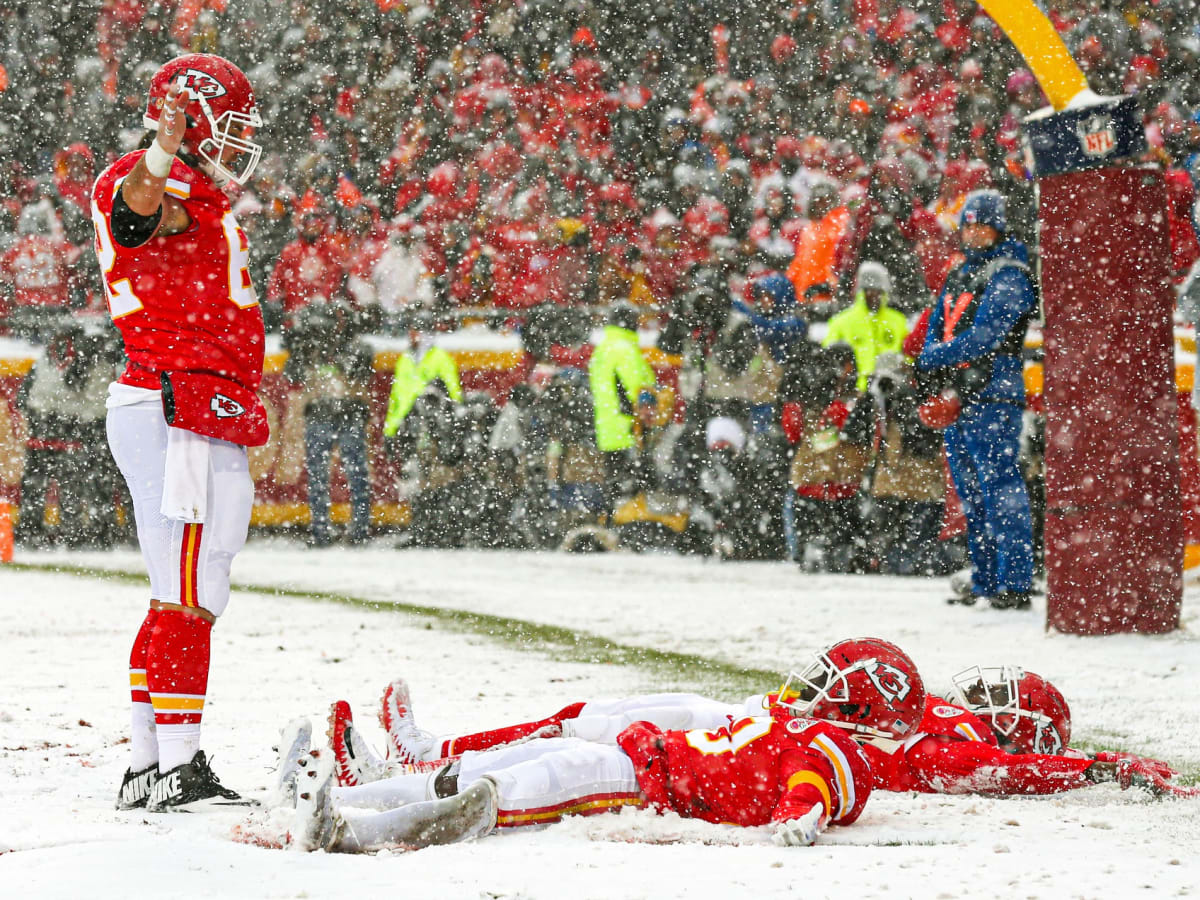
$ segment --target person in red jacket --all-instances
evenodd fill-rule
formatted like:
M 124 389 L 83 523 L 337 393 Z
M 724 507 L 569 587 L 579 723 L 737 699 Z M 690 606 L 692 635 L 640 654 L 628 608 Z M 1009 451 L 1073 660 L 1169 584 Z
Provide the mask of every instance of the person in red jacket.
M 71 304 L 71 295 L 77 287 L 77 278 L 73 277 L 72 265 L 79 255 L 79 250 L 54 234 L 50 219 L 53 214 L 48 206 L 41 204 L 25 206 L 18 219 L 18 238 L 0 257 L 0 324 L 17 308 L 39 308 L 45 310 L 66 310 Z
M 283 248 L 268 283 L 268 302 L 282 305 L 285 326 L 289 325 L 297 312 L 319 297 L 327 301 L 333 299 L 342 282 L 343 270 L 338 250 L 328 236 L 328 215 L 319 205 L 298 210 L 296 217 L 297 238 Z
M 867 759 L 851 735 L 873 734 L 899 739 L 916 727 L 925 692 L 912 660 L 892 643 L 867 638 L 834 643 L 802 673 L 791 675 L 764 715 L 730 717 L 712 729 L 663 730 L 648 721 L 636 721 L 617 734 L 614 746 L 574 738 L 536 739 L 420 767 L 407 774 L 355 787 L 333 787 L 336 765 L 333 754 L 302 751 L 308 735 L 298 731 L 281 767 L 281 784 L 294 777 L 297 794 L 298 842 L 302 848 L 354 852 L 396 842 L 418 847 L 479 837 L 495 829 L 551 823 L 567 815 L 588 815 L 629 806 L 644 807 L 710 822 L 748 826 L 772 825 L 775 842 L 785 846 L 809 846 L 829 824 L 849 825 L 859 817 L 869 797 L 872 781 Z

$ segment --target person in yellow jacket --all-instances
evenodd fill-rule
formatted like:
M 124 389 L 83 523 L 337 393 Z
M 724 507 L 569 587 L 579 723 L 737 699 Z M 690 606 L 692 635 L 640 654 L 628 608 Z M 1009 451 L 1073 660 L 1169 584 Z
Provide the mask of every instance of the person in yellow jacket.
M 440 380 L 451 400 L 457 403 L 463 402 L 463 393 L 460 381 L 458 367 L 452 356 L 444 349 L 435 345 L 431 346 L 416 360 L 421 343 L 419 333 L 414 331 L 410 333 L 411 353 L 402 353 L 397 357 L 384 427 L 384 437 L 395 437 L 418 398 L 432 382 Z
M 639 407 L 654 406 L 655 373 L 640 351 L 637 335 L 638 313 L 628 302 L 614 305 L 600 342 L 596 345 L 589 363 L 589 378 L 593 401 L 597 449 L 606 453 L 625 451 L 635 447 L 634 421 L 639 415 Z
M 653 416 L 657 402 L 654 371 L 642 354 L 637 338 L 638 312 L 630 303 L 614 304 L 600 342 L 596 345 L 589 363 L 589 379 L 593 402 L 596 446 L 604 455 L 609 478 L 608 487 L 612 498 L 643 488 L 639 441 L 634 426 L 635 420 L 647 424 Z
M 880 262 L 867 260 L 860 265 L 856 277 L 856 291 L 852 305 L 830 319 L 827 333 L 822 342 L 825 348 L 841 342 L 847 344 L 853 349 L 858 373 L 857 389 L 860 393 L 866 390 L 878 356 L 884 353 L 899 353 L 908 330 L 907 320 L 903 313 L 888 306 L 888 295 L 891 289 L 890 274 Z

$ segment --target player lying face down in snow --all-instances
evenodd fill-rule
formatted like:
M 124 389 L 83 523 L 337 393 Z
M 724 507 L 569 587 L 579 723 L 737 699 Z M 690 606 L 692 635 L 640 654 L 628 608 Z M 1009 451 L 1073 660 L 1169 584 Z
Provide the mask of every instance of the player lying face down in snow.
M 899 740 L 862 730 L 855 735 L 871 762 L 875 790 L 1003 796 L 1055 793 L 1106 782 L 1139 787 L 1158 795 L 1188 796 L 1195 790 L 1170 783 L 1175 771 L 1166 763 L 1129 754 L 1100 751 L 1092 756 L 1069 748 L 1070 712 L 1060 692 L 1047 680 L 1013 666 L 990 668 L 973 667 L 957 675 L 948 698 L 926 694 L 917 729 Z M 622 730 L 639 719 L 672 729 L 717 729 L 740 717 L 774 713 L 798 702 L 792 695 L 793 685 L 837 684 L 843 674 L 876 658 L 869 641 L 845 641 L 818 655 L 807 669 L 795 675 L 775 694 L 749 696 L 742 704 L 729 704 L 696 695 L 678 693 L 573 703 L 547 718 L 469 734 L 436 736 L 417 728 L 407 686 L 402 678 L 392 682 L 384 692 L 380 719 L 388 739 L 387 758 L 380 758 L 358 731 L 345 700 L 333 704 L 328 729 L 339 785 L 348 786 L 377 780 L 415 765 L 445 765 L 445 760 L 472 750 L 481 750 L 539 736 L 577 737 L 610 744 Z M 821 696 L 816 692 L 797 710 L 811 716 Z M 892 702 L 911 705 L 913 698 L 904 697 Z
M 294 730 L 280 766 L 281 785 L 294 784 L 298 822 L 294 837 L 303 848 L 353 852 L 394 844 L 418 847 L 481 836 L 495 829 L 550 824 L 567 815 L 587 815 L 631 806 L 673 811 L 684 817 L 743 826 L 770 826 L 776 843 L 786 846 L 809 846 L 829 824 L 850 825 L 860 816 L 873 783 L 866 757 L 851 735 L 867 734 L 899 739 L 915 731 L 924 703 L 924 689 L 914 664 L 901 650 L 885 642 L 869 639 L 836 645 L 823 655 L 841 658 L 835 648 L 847 644 L 871 646 L 872 660 L 823 679 L 828 685 L 799 685 L 792 701 L 773 706 L 769 715 L 738 716 L 713 729 L 664 730 L 646 721 L 635 722 L 618 733 L 614 746 L 577 738 L 537 738 L 498 749 L 468 752 L 440 766 L 413 766 L 411 772 L 355 787 L 336 787 L 334 758 L 320 751 L 305 752 L 308 734 L 304 726 Z
M 930 694 L 926 699 L 926 707 L 916 734 L 898 743 L 876 738 L 864 744 L 878 790 L 999 796 L 1050 794 L 1114 781 L 1124 789 L 1136 786 L 1156 796 L 1195 796 L 1195 790 L 1170 783 L 1177 772 L 1164 762 L 1131 754 L 1102 751 L 1092 755 L 1068 747 L 1071 731 L 1070 710 L 1061 692 L 1042 676 L 1011 666 L 984 668 L 975 666 L 956 675 L 950 701 Z

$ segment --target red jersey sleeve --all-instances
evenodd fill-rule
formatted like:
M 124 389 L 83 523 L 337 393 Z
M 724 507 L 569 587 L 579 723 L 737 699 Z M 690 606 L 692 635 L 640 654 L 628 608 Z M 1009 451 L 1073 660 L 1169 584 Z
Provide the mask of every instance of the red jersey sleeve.
M 1035 754 L 1011 755 L 993 745 L 930 735 L 909 749 L 906 756 L 917 779 L 932 792 L 954 794 L 974 793 L 1000 796 L 1050 794 L 1082 787 L 1089 783 L 1083 773 L 1092 763 L 1091 759 Z
M 805 762 L 786 777 L 788 789 L 772 817 L 774 822 L 795 818 L 811 809 L 811 803 L 803 803 L 804 794 L 794 789 L 804 783 L 815 783 L 813 776 L 823 777 L 829 790 L 828 796 L 824 798 L 831 824 L 850 825 L 860 816 L 871 793 L 873 782 L 870 765 L 861 747 L 844 732 L 835 726 L 819 723 L 802 733 L 807 752 Z M 785 760 L 785 766 L 799 762 L 795 757 Z
M 994 733 L 981 719 L 968 710 L 933 695 L 926 698 L 925 710 L 917 732 L 901 743 L 882 739 L 869 742 L 863 748 L 869 759 L 876 789 L 898 792 L 910 791 L 939 792 L 923 775 L 910 757 L 910 753 L 928 738 L 935 737 L 943 741 L 973 742 L 993 746 L 997 743 Z

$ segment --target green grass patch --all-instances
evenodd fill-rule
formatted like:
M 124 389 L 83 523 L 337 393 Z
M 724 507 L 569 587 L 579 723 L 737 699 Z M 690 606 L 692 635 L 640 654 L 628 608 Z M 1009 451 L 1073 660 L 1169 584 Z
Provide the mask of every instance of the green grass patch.
M 593 664 L 635 667 L 645 671 L 656 692 L 677 689 L 736 699 L 773 689 L 782 681 L 780 672 L 751 668 L 694 654 L 623 644 L 583 631 L 508 617 L 397 601 L 382 602 L 346 594 L 241 582 L 232 584 L 232 590 L 313 602 L 333 603 L 379 614 L 399 613 L 445 631 L 480 636 L 518 650 L 544 653 L 558 660 Z M 11 563 L 6 568 L 22 571 L 46 572 L 146 586 L 149 580 L 140 573 L 52 563 L 39 564 Z

